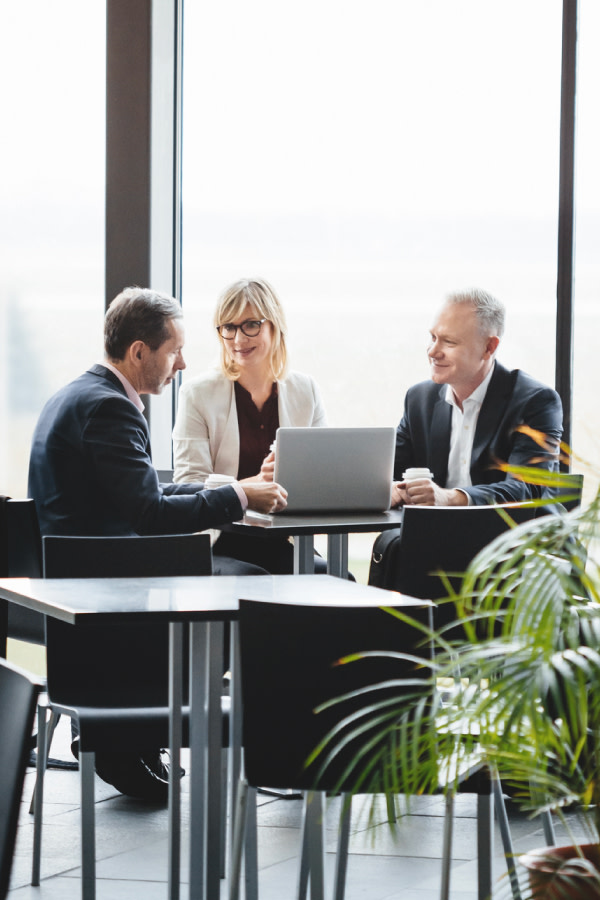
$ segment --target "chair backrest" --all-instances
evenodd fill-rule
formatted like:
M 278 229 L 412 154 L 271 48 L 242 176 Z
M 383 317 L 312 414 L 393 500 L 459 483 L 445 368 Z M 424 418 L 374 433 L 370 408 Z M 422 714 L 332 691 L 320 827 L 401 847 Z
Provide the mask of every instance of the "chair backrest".
M 0 803 L 0 899 L 4 900 L 7 895 L 17 830 L 21 798 L 25 774 L 30 752 L 30 744 L 39 687 L 22 672 L 0 659 L 0 795 L 2 799 Z
M 566 479 L 570 482 L 569 486 L 562 487 L 558 492 L 559 497 L 569 497 L 572 499 L 561 499 L 562 504 L 569 512 L 580 506 L 583 492 L 584 474 L 561 473 L 561 478 Z
M 460 574 L 464 572 L 477 554 L 494 539 L 510 527 L 495 506 L 446 507 L 406 506 L 403 511 L 403 521 L 395 558 L 394 589 L 410 596 L 438 600 L 447 596 L 447 589 L 438 573 L 442 572 L 448 575 L 453 586 L 457 589 L 461 581 Z M 502 507 L 517 524 L 535 517 L 538 508 L 525 505 Z M 456 618 L 453 604 L 440 604 L 435 611 L 435 628 L 448 624 Z
M 70 625 L 48 617 L 47 624 L 47 673 L 49 695 L 54 702 L 70 705 L 110 705 L 109 700 L 117 694 L 120 704 L 136 706 L 168 705 L 168 626 L 162 624 Z M 117 577 L 141 577 L 209 575 L 213 572 L 209 534 L 114 537 L 43 536 L 44 577 L 56 578 Z
M 44 536 L 42 541 L 43 551 L 43 574 L 45 578 L 126 577 L 193 576 L 212 574 L 212 559 L 209 534 L 155 535 L 109 537 L 67 536 Z
M 365 704 L 364 696 L 355 697 L 318 714 L 313 711 L 319 704 L 365 686 L 404 677 L 411 671 L 417 677 L 429 672 L 406 661 L 378 656 L 338 666 L 334 663 L 347 654 L 389 650 L 411 652 L 423 657 L 428 655 L 428 648 L 420 646 L 421 635 L 414 629 L 400 622 L 382 609 L 355 606 L 332 608 L 315 605 L 288 605 L 241 600 L 240 605 L 241 686 L 243 710 L 243 739 L 245 772 L 250 785 L 267 787 L 336 790 L 344 768 L 356 749 L 356 743 L 349 743 L 336 762 L 320 774 L 320 760 L 306 770 L 305 764 L 309 755 L 335 724 Z M 406 609 L 413 618 L 428 623 L 431 605 Z M 391 692 L 379 689 L 376 696 L 381 699 Z M 398 686 L 392 692 L 398 696 Z
M 41 540 L 35 501 L 31 499 L 14 499 L 2 496 L 0 500 L 0 577 L 26 577 L 39 578 L 42 574 L 42 563 Z M 44 616 L 32 610 L 26 609 L 10 603 L 4 612 L 6 623 L 0 623 L 0 655 L 5 656 L 5 642 L 6 634 L 12 638 L 39 644 L 43 644 L 45 639 L 44 624 Z

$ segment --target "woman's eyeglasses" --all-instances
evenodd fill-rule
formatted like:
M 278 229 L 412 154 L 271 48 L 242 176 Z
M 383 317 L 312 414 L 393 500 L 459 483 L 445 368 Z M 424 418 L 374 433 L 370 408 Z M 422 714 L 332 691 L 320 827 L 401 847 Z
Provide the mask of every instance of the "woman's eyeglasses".
M 258 335 L 261 329 L 262 324 L 266 321 L 266 318 L 258 320 L 248 319 L 239 324 L 228 323 L 216 326 L 217 331 L 223 339 L 230 340 L 234 339 L 239 328 L 243 334 L 249 337 L 254 337 Z

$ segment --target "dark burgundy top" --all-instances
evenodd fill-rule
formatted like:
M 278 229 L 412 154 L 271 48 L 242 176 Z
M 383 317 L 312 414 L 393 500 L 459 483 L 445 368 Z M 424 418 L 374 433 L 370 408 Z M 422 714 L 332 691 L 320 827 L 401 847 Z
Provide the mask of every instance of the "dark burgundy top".
M 270 447 L 275 439 L 276 432 L 279 425 L 277 384 L 273 383 L 272 392 L 260 412 L 252 400 L 251 394 L 236 381 L 234 385 L 238 422 L 240 445 L 239 467 L 237 475 L 238 479 L 251 477 L 259 473 L 263 461 L 270 451 Z

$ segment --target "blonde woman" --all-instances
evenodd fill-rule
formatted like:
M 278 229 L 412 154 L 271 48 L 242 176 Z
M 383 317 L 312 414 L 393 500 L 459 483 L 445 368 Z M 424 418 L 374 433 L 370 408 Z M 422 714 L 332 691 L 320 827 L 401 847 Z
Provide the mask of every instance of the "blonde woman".
M 263 279 L 243 279 L 225 289 L 217 304 L 214 321 L 221 347 L 221 367 L 186 381 L 181 387 L 177 417 L 173 434 L 175 482 L 204 482 L 211 473 L 231 475 L 240 480 L 267 481 L 273 478 L 274 457 L 269 450 L 279 426 L 323 426 L 328 424 L 318 387 L 310 376 L 288 370 L 286 340 L 287 327 L 282 306 L 272 286 Z M 273 573 L 292 572 L 293 550 L 288 540 L 278 538 L 255 538 L 222 533 L 213 547 L 213 553 L 251 562 Z M 323 560 L 316 558 L 316 568 L 323 571 Z

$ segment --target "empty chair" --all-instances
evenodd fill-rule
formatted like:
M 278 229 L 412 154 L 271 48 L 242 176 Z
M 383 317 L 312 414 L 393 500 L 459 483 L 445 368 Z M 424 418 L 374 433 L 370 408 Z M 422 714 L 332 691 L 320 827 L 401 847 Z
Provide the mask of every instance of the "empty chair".
M 82 873 L 85 897 L 93 897 L 95 885 L 94 790 L 93 776 L 95 752 L 104 751 L 139 751 L 168 746 L 169 701 L 168 696 L 169 629 L 167 624 L 71 625 L 49 617 L 47 624 L 47 674 L 49 703 L 53 716 L 65 712 L 78 723 L 80 747 L 82 836 Z M 118 537 L 89 537 L 45 536 L 43 540 L 44 577 L 150 577 L 184 575 L 210 575 L 212 570 L 210 540 L 207 534 Z M 35 800 L 34 857 L 32 883 L 39 884 L 41 847 L 41 807 L 43 799 L 43 765 L 44 747 L 39 747 L 38 782 Z M 186 731 L 188 708 L 184 707 L 184 743 L 188 738 Z
M 42 574 L 42 554 L 40 533 L 35 503 L 33 499 L 14 499 L 0 495 L 0 577 L 28 577 L 39 578 Z M 44 615 L 5 601 L 0 601 L 0 656 L 6 658 L 6 637 L 38 644 L 45 644 Z
M 20 805 L 26 768 L 29 760 L 31 734 L 34 720 L 37 694 L 40 687 L 22 672 L 4 660 L 0 660 L 0 798 L 0 900 L 7 896 L 18 823 Z
M 323 849 L 320 819 L 322 807 L 321 792 L 346 790 L 352 782 L 345 770 L 357 749 L 356 741 L 348 743 L 331 764 L 323 770 L 320 757 L 307 769 L 306 760 L 334 725 L 365 705 L 364 696 L 359 693 L 315 715 L 315 709 L 327 701 L 389 679 L 425 676 L 426 671 L 398 658 L 376 656 L 336 667 L 335 661 L 347 655 L 367 651 L 402 651 L 422 657 L 429 651 L 422 648 L 420 632 L 395 620 L 382 609 L 351 606 L 334 608 L 315 605 L 288 605 L 241 600 L 239 629 L 241 657 L 242 733 L 244 773 L 236 806 L 235 836 L 230 893 L 231 899 L 238 896 L 242 836 L 245 832 L 245 815 L 255 810 L 254 790 L 257 786 L 308 790 L 305 802 L 305 843 L 307 864 L 301 867 L 299 896 L 305 896 L 307 875 L 311 882 L 311 897 L 323 896 Z M 483 779 L 473 778 L 472 791 L 479 794 L 478 837 L 488 849 L 480 853 L 480 897 L 487 897 L 491 890 L 490 852 L 491 806 L 489 781 L 483 772 Z M 334 897 L 343 899 L 349 825 L 349 806 L 342 803 L 343 815 Z M 405 612 L 425 623 L 429 622 L 430 604 L 406 607 Z M 444 855 L 443 896 L 447 896 L 451 845 L 449 832 Z M 377 698 L 398 697 L 398 684 L 377 689 Z M 365 760 L 374 758 L 378 746 L 373 746 Z

